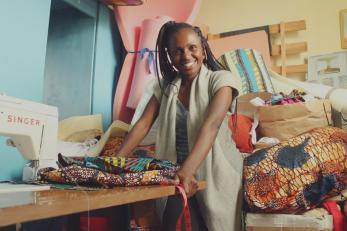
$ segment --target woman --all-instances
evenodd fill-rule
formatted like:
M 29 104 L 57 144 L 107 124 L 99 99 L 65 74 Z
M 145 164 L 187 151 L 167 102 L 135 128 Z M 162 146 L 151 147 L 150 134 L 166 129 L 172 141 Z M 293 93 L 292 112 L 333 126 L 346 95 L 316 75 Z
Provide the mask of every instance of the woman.
M 240 231 L 241 198 L 240 200 L 241 185 L 242 159 L 230 137 L 226 115 L 231 106 L 232 100 L 238 93 L 236 89 L 237 84 L 230 72 L 224 71 L 213 55 L 199 28 L 183 23 L 169 22 L 164 24 L 159 33 L 156 46 L 162 80 L 158 84 L 141 117 L 129 133 L 119 152 L 120 156 L 126 156 L 138 145 L 148 132 L 156 118 L 158 117 L 158 128 L 156 144 L 156 150 L 158 158 L 171 160 L 182 165 L 175 178 L 184 188 L 188 196 L 192 217 L 193 230 L 231 230 Z M 163 220 L 163 230 L 174 230 L 175 225 L 178 215 L 181 211 L 180 204 L 176 196 L 168 198 Z M 207 180 L 207 189 L 197 192 L 197 180 Z

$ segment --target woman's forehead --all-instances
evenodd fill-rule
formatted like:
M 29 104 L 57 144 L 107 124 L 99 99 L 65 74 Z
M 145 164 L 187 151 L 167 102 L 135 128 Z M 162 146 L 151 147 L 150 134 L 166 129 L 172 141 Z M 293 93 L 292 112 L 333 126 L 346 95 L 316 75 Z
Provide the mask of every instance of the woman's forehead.
M 174 33 L 170 38 L 169 45 L 170 46 L 172 47 L 179 46 L 189 43 L 190 44 L 201 44 L 201 40 L 197 33 L 192 29 L 190 28 L 182 28 Z

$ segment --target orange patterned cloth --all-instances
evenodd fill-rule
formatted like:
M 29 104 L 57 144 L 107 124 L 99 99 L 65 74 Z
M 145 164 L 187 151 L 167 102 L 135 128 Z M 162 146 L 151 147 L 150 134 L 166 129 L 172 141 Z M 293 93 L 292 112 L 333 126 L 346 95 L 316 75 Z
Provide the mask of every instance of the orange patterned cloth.
M 114 156 L 117 154 L 118 154 L 119 149 L 124 140 L 124 137 L 113 137 L 109 138 L 100 154 L 100 156 Z M 153 143 L 152 145 L 138 146 L 136 147 L 131 156 L 140 157 L 155 157 L 155 146 Z
M 319 204 L 326 198 L 336 195 L 347 187 L 347 133 L 338 128 L 328 127 L 315 129 L 309 132 L 284 141 L 274 146 L 256 151 L 253 155 L 245 158 L 243 175 L 245 199 L 248 205 L 249 210 L 255 212 L 290 213 L 311 209 Z

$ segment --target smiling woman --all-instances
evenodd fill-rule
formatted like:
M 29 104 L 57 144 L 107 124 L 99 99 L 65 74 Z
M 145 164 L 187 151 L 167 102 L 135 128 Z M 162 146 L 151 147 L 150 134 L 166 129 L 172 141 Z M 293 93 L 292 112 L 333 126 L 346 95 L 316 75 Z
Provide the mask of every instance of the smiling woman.
M 345 9 L 340 11 L 340 25 L 341 41 L 341 48 L 347 48 L 347 9 Z
M 156 44 L 156 57 L 159 63 L 156 67 L 156 72 L 158 80 L 154 87 L 154 93 L 151 97 L 142 115 L 129 132 L 118 153 L 125 156 L 145 137 L 153 123 L 157 118 L 156 158 L 173 161 L 181 166 L 175 175 L 175 183 L 182 185 L 186 194 L 189 198 L 188 202 L 191 212 L 191 222 L 193 230 L 240 230 L 241 180 L 242 158 L 230 136 L 227 113 L 230 108 L 233 99 L 238 95 L 237 80 L 229 71 L 224 70 L 221 64 L 215 59 L 207 42 L 199 28 L 186 23 L 170 21 L 161 26 Z M 176 221 L 182 209 L 176 195 L 168 198 L 163 216 L 163 229 L 170 231 L 175 230 Z M 203 192 L 197 192 L 197 184 L 198 180 L 206 180 L 209 186 Z

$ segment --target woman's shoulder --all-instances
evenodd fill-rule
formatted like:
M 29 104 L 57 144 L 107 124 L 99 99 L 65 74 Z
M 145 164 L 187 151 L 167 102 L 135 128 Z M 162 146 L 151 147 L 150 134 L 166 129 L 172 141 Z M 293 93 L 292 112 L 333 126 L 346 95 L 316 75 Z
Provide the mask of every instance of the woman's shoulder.
M 208 77 L 210 81 L 214 82 L 215 81 L 221 81 L 222 79 L 229 80 L 227 79 L 232 79 L 232 73 L 230 71 L 224 70 L 219 70 L 215 71 L 209 70 L 208 71 L 207 77 Z
M 237 93 L 240 88 L 241 84 L 240 80 L 239 80 L 232 75 L 232 72 L 231 72 L 227 70 L 223 70 L 213 71 L 209 70 L 208 78 L 210 89 L 212 89 L 212 92 L 215 93 L 219 89 L 222 87 L 227 86 L 231 87 L 235 89 L 235 91 L 233 91 L 234 96 L 235 96 L 239 93 Z
M 218 71 L 213 71 L 214 75 L 218 76 L 221 75 L 229 75 L 229 76 L 233 74 L 229 71 L 227 70 L 216 70 Z
M 221 70 L 213 71 L 209 69 L 208 70 L 208 75 L 210 78 L 214 78 L 218 77 L 225 76 L 231 77 L 232 73 L 230 71 L 226 70 Z

